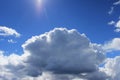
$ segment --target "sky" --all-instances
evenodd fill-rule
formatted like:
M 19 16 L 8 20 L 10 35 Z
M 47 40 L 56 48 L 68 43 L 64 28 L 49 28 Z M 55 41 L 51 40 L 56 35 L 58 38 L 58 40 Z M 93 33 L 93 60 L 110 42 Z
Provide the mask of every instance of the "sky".
M 67 1 L 59 0 L 53 0 L 47 1 L 49 0 L 43 0 L 43 1 L 42 5 L 38 6 L 37 5 L 37 0 L 23 0 L 17 1 L 13 0 L 11 1 L 1 0 L 0 5 L 1 5 L 0 10 L 1 11 L 0 16 L 2 20 L 0 22 L 1 26 L 4 26 L 12 28 L 19 32 L 21 35 L 21 37 L 19 38 L 14 38 L 19 42 L 15 44 L 16 45 L 12 44 L 12 45 L 5 41 L 9 39 L 5 37 L 6 38 L 2 37 L 5 39 L 1 44 L 0 48 L 3 50 L 8 50 L 6 51 L 14 52 L 16 47 L 19 49 L 18 51 L 21 52 L 21 45 L 23 43 L 29 38 L 32 36 L 38 35 L 48 31 L 56 27 L 65 27 L 69 29 L 77 29 L 80 33 L 84 33 L 90 38 L 92 42 L 100 43 L 104 43 L 106 41 L 110 40 L 115 37 L 119 37 L 120 36 L 118 33 L 114 33 L 113 29 L 115 29 L 113 27 L 109 27 L 108 22 L 112 21 L 113 20 L 118 20 L 116 17 L 117 16 L 118 17 L 119 16 L 119 12 L 117 10 L 112 13 L 114 14 L 109 15 L 108 13 L 110 10 L 113 2 L 116 2 L 113 0 L 92 1 L 84 0 L 74 0 L 76 1 L 71 0 Z M 1 47 L 3 46 L 6 45 L 6 47 L 5 48 Z M 11 46 L 11 50 L 10 48 Z
M 119 54 L 120 48 L 120 0 L 0 0 L 0 72 L 0 79 L 3 80 L 119 80 L 120 70 L 119 71 L 120 65 L 120 52 Z

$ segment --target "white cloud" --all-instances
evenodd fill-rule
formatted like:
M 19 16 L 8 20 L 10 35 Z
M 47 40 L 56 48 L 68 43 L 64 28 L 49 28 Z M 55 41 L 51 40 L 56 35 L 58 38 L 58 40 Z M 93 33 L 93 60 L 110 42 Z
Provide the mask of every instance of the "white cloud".
M 119 70 L 120 66 L 120 56 L 116 56 L 115 58 L 107 58 L 107 61 L 106 59 L 104 67 L 101 68 L 103 72 L 104 72 L 109 76 L 112 78 L 109 80 L 120 80 L 120 68 Z M 104 50 L 110 52 L 114 51 L 118 51 L 119 50 L 120 52 L 120 38 L 115 38 L 110 41 L 106 43 L 105 44 L 103 47 Z
M 109 12 L 107 13 L 110 15 L 113 13 L 115 8 L 119 5 L 120 5 L 120 0 L 117 0 L 119 1 L 114 2 L 110 8 Z M 119 21 L 118 22 L 112 21 L 107 24 L 112 25 L 113 25 L 117 28 L 113 31 L 117 32 L 120 32 L 120 23 L 118 26 Z M 119 15 L 118 14 L 118 18 L 119 20 Z
M 110 76 L 111 76 L 112 79 L 110 80 L 120 80 L 120 56 L 117 57 L 113 58 L 111 58 L 107 59 L 105 66 L 103 69 L 106 73 L 107 74 Z
M 116 27 L 120 28 L 120 20 L 116 23 Z
M 4 51 L 0 51 L 0 65 L 3 65 L 8 64 L 6 57 L 3 55 Z
M 112 20 L 113 21 L 108 22 L 108 25 L 115 25 L 116 22 Z
M 23 48 L 24 50 L 29 52 L 30 54 L 30 55 L 27 62 L 33 64 L 31 65 L 35 65 L 32 67 L 38 67 L 38 71 L 42 69 L 44 70 L 44 69 L 49 71 L 53 71 L 55 73 L 77 73 L 90 72 L 96 70 L 96 65 L 99 65 L 98 61 L 99 62 L 100 62 L 99 55 L 104 55 L 101 53 L 96 53 L 93 48 L 90 47 L 90 42 L 85 35 L 81 34 L 80 34 L 75 30 L 68 30 L 64 28 L 57 28 L 49 32 L 39 36 L 32 37 L 31 39 L 27 40 L 25 44 L 23 44 Z M 85 62 L 83 65 L 83 61 Z M 101 58 L 103 59 L 102 56 Z M 40 62 L 35 62 L 38 61 Z M 73 66 L 76 65 L 78 66 Z M 85 66 L 88 65 L 90 66 Z M 73 59 L 74 57 L 74 61 Z
M 116 30 L 114 31 L 119 32 L 120 32 L 120 19 L 116 24 L 116 26 L 115 24 Z
M 104 56 L 101 49 L 101 45 L 93 44 L 91 43 L 87 37 L 83 34 L 81 34 L 75 30 L 68 30 L 64 28 L 57 28 L 53 30 L 44 34 L 38 36 L 34 36 L 30 39 L 29 39 L 23 44 L 23 48 L 25 53 L 20 56 L 15 54 L 11 54 L 10 56 L 6 56 L 4 55 L 4 51 L 0 51 L 0 79 L 3 80 L 119 80 L 120 70 L 119 71 L 120 65 L 120 57 L 110 58 L 106 60 L 105 66 L 100 69 L 99 66 L 103 61 L 104 60 Z M 114 38 L 114 39 L 108 42 L 104 45 L 104 50 L 112 51 L 116 50 L 120 50 L 120 38 Z
M 11 36 L 20 37 L 20 33 L 19 33 L 15 30 L 14 29 L 3 26 L 0 26 L 0 36 Z
M 10 56 L 4 56 L 2 51 L 0 57 L 0 61 L 4 61 L 0 66 L 0 79 L 5 80 L 50 80 L 75 80 L 76 78 L 79 80 L 105 80 L 107 79 L 107 75 L 99 70 L 99 65 L 104 61 L 105 57 L 103 53 L 99 50 L 97 50 L 96 45 L 92 45 L 92 44 L 89 40 L 85 35 L 86 34 L 81 34 L 74 29 L 70 30 L 68 30 L 65 28 L 55 28 L 55 29 L 51 31 L 38 36 L 34 36 L 30 39 L 29 39 L 22 45 L 24 52 L 25 53 L 20 56 L 15 54 L 11 54 Z
M 109 25 L 113 25 L 115 28 L 114 32 L 115 31 L 116 32 L 120 32 L 120 20 L 116 21 L 118 22 L 112 21 L 111 21 L 107 24 Z
M 32 71 L 28 69 L 28 75 L 34 76 L 38 76 L 39 75 L 45 71 L 51 72 L 55 74 L 75 74 L 90 73 L 94 72 L 98 70 L 98 65 L 101 64 L 105 57 L 102 52 L 96 50 L 92 47 L 91 47 L 92 45 L 88 38 L 83 34 L 81 34 L 75 30 L 68 30 L 64 28 L 55 28 L 55 29 L 51 31 L 46 33 L 39 36 L 35 36 L 25 42 L 26 43 L 22 45 L 24 50 L 25 51 L 29 53 L 29 55 L 27 58 L 26 64 L 27 62 L 29 65 L 28 67 L 33 69 Z M 84 64 L 83 62 L 84 60 Z M 38 61 L 40 62 L 37 62 Z
M 116 32 L 120 32 L 120 29 L 118 28 L 114 30 Z
M 12 60 L 14 59 L 13 56 L 11 54 L 12 57 L 4 56 L 4 51 L 0 51 L 0 79 L 3 80 L 13 80 L 13 77 L 15 77 L 13 73 L 9 70 L 10 69 L 6 67 L 6 65 L 10 65 L 12 63 L 13 65 L 15 61 L 16 62 L 18 60 L 17 57 L 16 58 L 17 60 Z
M 104 44 L 103 48 L 104 50 L 110 52 L 108 51 L 113 51 L 120 50 L 120 38 L 115 38 L 110 41 Z

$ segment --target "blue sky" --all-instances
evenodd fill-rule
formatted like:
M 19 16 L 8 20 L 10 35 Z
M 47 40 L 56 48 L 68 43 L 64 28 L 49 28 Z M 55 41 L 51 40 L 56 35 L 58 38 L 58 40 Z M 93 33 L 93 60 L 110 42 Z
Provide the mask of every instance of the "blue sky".
M 106 61 L 110 58 L 111 58 L 108 62 L 115 58 L 116 61 L 116 56 L 120 56 L 119 52 L 120 42 L 120 38 L 119 40 L 120 34 L 120 0 L 41 0 L 40 4 L 38 0 L 0 0 L 0 51 L 5 51 L 4 55 L 12 55 L 13 52 L 17 55 L 21 54 L 22 55 L 27 50 L 31 52 L 31 54 L 35 51 L 30 47 L 34 48 L 36 46 L 37 42 L 36 36 L 38 36 L 47 32 L 52 35 L 54 34 L 48 31 L 53 30 L 53 32 L 60 37 L 57 33 L 57 30 L 59 31 L 63 31 L 64 33 L 64 29 L 54 29 L 55 28 L 65 28 L 65 31 L 69 33 L 69 30 L 74 29 L 76 29 L 80 34 L 84 33 L 90 41 L 88 41 L 85 38 L 87 46 L 87 42 L 89 42 L 97 44 L 98 46 L 95 45 L 96 49 L 99 53 L 98 47 L 101 48 L 99 45 L 101 45 L 105 55 L 108 59 Z M 116 77 L 111 79 L 112 80 L 118 80 Z M 50 36 L 47 34 L 45 34 L 46 36 Z M 42 43 L 38 41 L 38 43 L 40 43 L 43 45 Z M 3 33 L 5 34 L 3 36 L 2 32 Z M 35 37 L 35 39 L 31 37 Z M 31 40 L 33 39 L 33 43 Z M 80 42 L 83 46 L 82 42 Z M 91 77 L 89 80 L 92 79 Z M 71 33 L 74 34 L 74 32 Z M 80 35 L 81 36 L 83 37 L 84 36 Z M 33 44 L 35 44 L 34 47 Z M 106 65 L 108 65 L 107 62 Z M 4 26 L 4 31 L 3 29 Z
M 119 37 L 120 36 L 119 34 L 114 32 L 113 29 L 113 27 L 109 27 L 108 22 L 114 19 L 116 20 L 116 16 L 118 17 L 119 13 L 118 11 L 117 11 L 113 13 L 115 16 L 111 15 L 108 14 L 108 12 L 113 2 L 116 2 L 113 0 L 94 0 L 90 1 L 86 0 L 70 0 L 66 1 L 62 0 L 44 0 L 42 5 L 40 6 L 39 11 L 37 11 L 36 2 L 35 0 L 22 0 L 18 1 L 14 0 L 11 1 L 7 0 L 1 0 L 0 3 L 0 11 L 1 11 L 0 15 L 1 19 L 0 24 L 2 26 L 7 26 L 12 28 L 16 30 L 23 35 L 21 37 L 17 39 L 17 46 L 16 46 L 13 44 L 6 43 L 6 41 L 1 42 L 1 46 L 0 47 L 2 50 L 6 50 L 12 52 L 14 52 L 14 47 L 17 47 L 19 51 L 20 47 L 21 49 L 20 45 L 26 40 L 32 36 L 40 34 L 50 30 L 54 28 L 55 27 L 65 27 L 69 29 L 77 29 L 80 33 L 84 33 L 89 37 L 92 42 L 100 43 L 104 43 L 105 41 L 110 40 L 115 37 Z M 5 45 L 6 47 L 4 48 L 3 46 Z M 11 47 L 10 51 L 9 48 L 9 47 Z M 7 39 L 6 37 L 3 39 Z

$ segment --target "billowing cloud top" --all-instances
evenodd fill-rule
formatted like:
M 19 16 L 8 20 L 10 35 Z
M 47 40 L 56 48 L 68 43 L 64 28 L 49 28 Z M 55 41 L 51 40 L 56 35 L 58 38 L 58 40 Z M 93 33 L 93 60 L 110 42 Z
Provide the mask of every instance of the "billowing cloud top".
M 15 30 L 14 29 L 3 26 L 0 26 L 0 36 L 11 36 L 20 37 L 20 33 L 19 33 Z
M 64 28 L 57 28 L 49 32 L 42 35 L 33 37 L 27 41 L 26 42 L 23 46 L 24 50 L 30 53 L 30 55 L 27 62 L 32 64 L 34 66 L 38 68 L 38 71 L 42 69 L 44 70 L 53 71 L 55 73 L 75 73 L 81 73 L 92 72 L 96 70 L 97 68 L 96 64 L 97 65 L 100 63 L 103 58 L 103 54 L 101 53 L 95 52 L 95 50 L 90 47 L 90 42 L 84 34 L 80 34 L 75 30 L 68 30 Z M 88 65 L 90 66 L 85 66 Z M 84 60 L 84 64 L 83 62 Z M 37 62 L 38 61 L 40 62 Z
M 112 58 L 107 59 L 104 70 L 110 77 L 111 75 L 111 80 L 119 80 L 120 78 L 120 69 L 119 71 L 120 65 L 120 56 L 116 56 L 118 57 Z

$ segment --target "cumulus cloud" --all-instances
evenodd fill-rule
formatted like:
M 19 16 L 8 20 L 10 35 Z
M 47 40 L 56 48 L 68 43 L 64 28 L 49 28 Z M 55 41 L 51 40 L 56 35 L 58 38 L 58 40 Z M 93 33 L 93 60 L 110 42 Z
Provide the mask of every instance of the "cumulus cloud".
M 39 36 L 35 36 L 25 42 L 26 43 L 22 45 L 24 50 L 30 53 L 29 58 L 28 56 L 27 63 L 28 63 L 33 67 L 34 67 L 39 71 L 38 73 L 45 70 L 54 72 L 55 73 L 62 74 L 66 74 L 70 73 L 75 74 L 84 73 L 93 72 L 97 70 L 97 66 L 95 65 L 99 65 L 101 61 L 101 57 L 103 61 L 104 56 L 103 53 L 96 52 L 93 48 L 90 47 L 90 42 L 84 34 L 81 34 L 79 33 L 75 30 L 68 30 L 64 28 L 57 28 L 49 32 Z M 36 74 L 32 74 L 30 75 L 34 75 Z M 100 56 L 103 55 L 102 57 Z M 38 61 L 40 62 L 35 62 Z M 36 76 L 38 75 L 37 73 Z M 84 60 L 84 64 L 83 62 Z
M 21 62 L 22 61 L 20 56 L 13 54 L 9 55 L 11 56 L 6 56 L 4 55 L 4 51 L 0 51 L 0 79 L 3 80 L 14 80 L 16 77 L 16 80 L 17 80 L 18 76 L 17 78 L 17 74 L 14 73 L 17 71 L 17 69 L 16 69 Z M 6 67 L 8 66 L 13 66 L 11 67 Z M 14 69 L 14 67 L 15 67 L 15 68 Z M 12 72 L 13 71 L 15 72 Z
M 101 52 L 96 43 L 96 45 L 93 45 L 90 41 L 85 35 L 86 34 L 81 34 L 76 30 L 75 29 L 69 30 L 65 28 L 55 28 L 55 29 L 49 32 L 47 32 L 38 36 L 34 36 L 26 41 L 22 46 L 24 51 L 24 52 L 21 56 L 14 54 L 9 55 L 11 56 L 4 56 L 2 51 L 0 57 L 0 79 L 9 80 L 54 80 L 104 80 L 108 79 L 107 75 L 99 69 L 99 65 L 104 61 L 105 57 L 102 51 Z
M 19 33 L 15 30 L 14 29 L 3 26 L 0 26 L 0 36 L 11 36 L 20 37 L 20 33 Z
M 92 44 L 88 38 L 83 34 L 81 34 L 75 30 L 74 29 L 70 30 L 68 30 L 64 28 L 55 28 L 55 29 L 51 31 L 41 35 L 37 36 L 35 36 L 25 42 L 22 46 L 26 54 L 27 52 L 29 55 L 27 58 L 26 63 L 29 65 L 27 69 L 28 73 L 28 75 L 35 77 L 40 75 L 41 74 L 46 71 L 48 72 L 52 72 L 54 74 L 60 74 L 58 75 L 65 74 L 70 74 L 68 75 L 74 74 L 91 73 L 95 72 L 99 70 L 99 64 L 101 64 L 105 57 L 104 54 L 96 49 L 93 48 Z M 33 69 L 31 72 L 31 67 Z M 28 69 L 29 67 L 30 69 Z
M 112 58 L 107 59 L 104 69 L 104 70 L 106 73 L 107 74 L 110 76 L 111 76 L 111 80 L 120 80 L 120 69 L 119 71 L 120 65 L 120 56 L 116 56 L 118 57 Z
M 103 48 L 104 50 L 109 52 L 110 50 L 110 52 L 113 51 L 120 50 L 120 38 L 115 38 L 110 41 L 104 44 Z
M 120 80 L 120 69 L 119 71 L 120 65 L 120 56 L 117 56 L 113 58 L 107 58 L 105 62 L 105 64 L 101 69 L 101 71 L 105 72 L 109 77 L 110 75 L 110 79 L 108 80 Z M 119 51 L 120 49 L 120 38 L 115 38 L 110 41 L 104 44 L 105 45 L 101 47 L 103 47 L 103 50 L 108 51 L 106 52 Z

